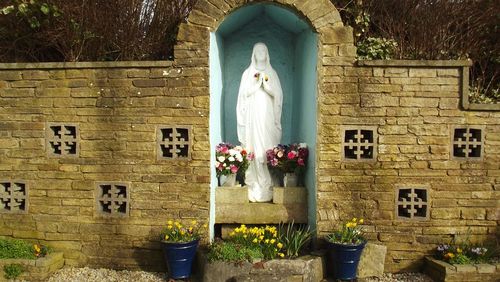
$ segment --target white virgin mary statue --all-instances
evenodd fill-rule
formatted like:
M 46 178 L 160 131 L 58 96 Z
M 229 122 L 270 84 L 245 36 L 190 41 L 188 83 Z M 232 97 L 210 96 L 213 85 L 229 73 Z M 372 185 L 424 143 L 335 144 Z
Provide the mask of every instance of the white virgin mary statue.
M 271 67 L 269 53 L 267 47 L 264 43 L 258 43 L 254 45 L 250 65 L 244 72 L 241 79 L 236 110 L 237 116 L 237 131 L 239 142 L 250 152 L 255 153 L 255 159 L 250 164 L 245 176 L 245 183 L 248 187 L 249 200 L 252 202 L 266 202 L 272 200 L 272 192 L 273 180 L 268 169 L 267 164 L 266 150 L 270 149 L 279 144 L 282 136 L 281 119 L 283 94 L 279 78 L 276 71 Z

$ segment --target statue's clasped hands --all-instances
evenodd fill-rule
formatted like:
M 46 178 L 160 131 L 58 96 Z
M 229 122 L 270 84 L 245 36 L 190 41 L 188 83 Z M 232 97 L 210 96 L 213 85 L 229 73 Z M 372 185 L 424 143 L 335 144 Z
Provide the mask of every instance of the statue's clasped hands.
M 272 92 L 269 80 L 270 80 L 268 75 L 263 72 L 258 72 L 253 76 L 256 78 L 258 87 L 262 86 L 266 92 L 272 96 Z

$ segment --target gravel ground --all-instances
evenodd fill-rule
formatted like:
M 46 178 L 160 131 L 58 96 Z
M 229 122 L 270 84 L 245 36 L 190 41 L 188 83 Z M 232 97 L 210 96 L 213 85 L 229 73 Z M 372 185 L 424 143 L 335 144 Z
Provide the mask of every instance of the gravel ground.
M 140 271 L 127 271 L 129 270 L 118 271 L 107 269 L 94 269 L 86 267 L 84 268 L 65 268 L 58 271 L 49 278 L 48 282 L 87 282 L 91 281 L 100 282 L 162 282 L 168 281 L 165 273 L 156 273 Z M 387 273 L 381 278 L 375 278 L 359 279 L 358 282 L 431 282 L 434 281 L 422 273 L 411 273 L 393 274 Z

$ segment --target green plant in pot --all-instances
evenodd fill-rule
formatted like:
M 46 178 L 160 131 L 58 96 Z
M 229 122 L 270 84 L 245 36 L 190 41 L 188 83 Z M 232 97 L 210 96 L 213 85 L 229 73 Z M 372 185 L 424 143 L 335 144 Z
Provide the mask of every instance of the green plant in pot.
M 177 221 L 168 220 L 166 227 L 161 231 L 160 237 L 169 275 L 173 279 L 185 279 L 190 277 L 191 275 L 192 266 L 201 235 L 202 230 L 206 229 L 206 224 L 202 225 L 194 220 L 185 225 Z
M 353 219 L 343 224 L 340 229 L 326 236 L 328 247 L 328 258 L 330 265 L 333 269 L 333 274 L 336 279 L 349 280 L 356 279 L 356 273 L 361 254 L 367 242 L 363 235 L 362 229 L 360 225 L 364 223 L 363 219 L 352 218 Z

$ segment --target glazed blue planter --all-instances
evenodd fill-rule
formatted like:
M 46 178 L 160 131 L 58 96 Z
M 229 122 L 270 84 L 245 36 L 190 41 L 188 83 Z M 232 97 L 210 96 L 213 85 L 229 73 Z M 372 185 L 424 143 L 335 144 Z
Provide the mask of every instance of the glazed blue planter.
M 170 278 L 177 279 L 182 279 L 189 278 L 191 274 L 193 262 L 196 252 L 198 246 L 199 240 L 183 243 L 175 243 L 162 241 L 162 247 L 165 259 L 167 266 L 168 273 Z
M 358 245 L 347 245 L 329 242 L 328 243 L 328 258 L 332 268 L 333 268 L 333 272 L 334 278 L 344 280 L 352 280 L 356 278 L 357 269 L 362 252 L 366 244 L 366 241 Z

